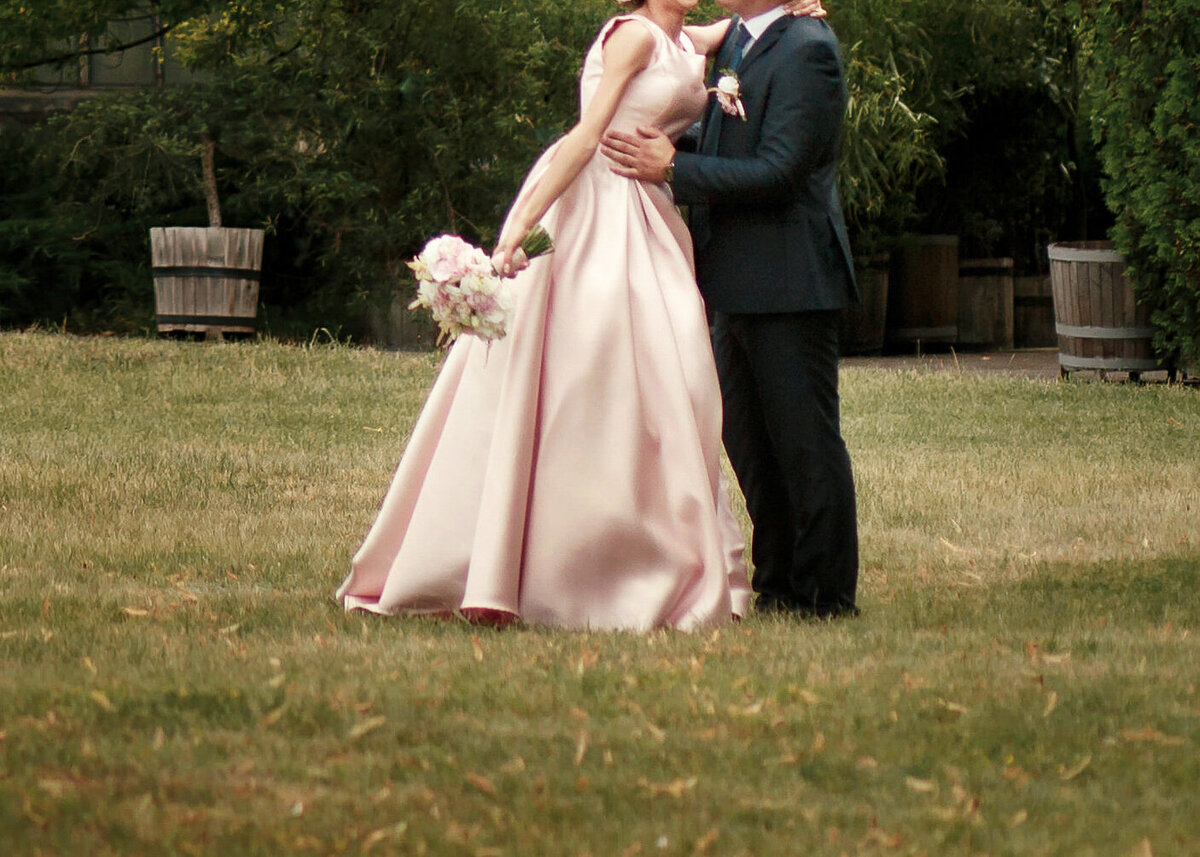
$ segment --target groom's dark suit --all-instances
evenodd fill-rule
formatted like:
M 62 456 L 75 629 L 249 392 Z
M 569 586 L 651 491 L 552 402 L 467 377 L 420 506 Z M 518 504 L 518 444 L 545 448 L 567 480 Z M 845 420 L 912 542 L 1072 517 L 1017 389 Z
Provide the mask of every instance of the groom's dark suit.
M 724 442 L 746 498 L 753 526 L 754 589 L 761 595 L 759 605 L 830 616 L 854 610 L 858 560 L 855 496 L 850 460 L 841 437 L 837 380 L 837 326 L 839 310 L 859 298 L 835 180 L 847 96 L 837 40 L 823 20 L 784 17 L 774 22 L 750 48 L 738 68 L 746 120 L 722 114 L 714 101 L 705 117 L 697 153 L 677 152 L 672 185 L 677 203 L 691 206 L 699 286 L 713 315 L 713 339 L 724 402 Z M 710 85 L 732 63 L 736 26 L 732 26 L 717 59 Z

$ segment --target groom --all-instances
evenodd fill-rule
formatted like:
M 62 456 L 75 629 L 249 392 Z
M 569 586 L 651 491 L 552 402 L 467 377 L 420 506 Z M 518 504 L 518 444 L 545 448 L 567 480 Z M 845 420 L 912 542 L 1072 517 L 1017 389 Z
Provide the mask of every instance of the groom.
M 712 88 L 729 69 L 736 70 L 744 119 L 736 113 L 736 98 L 722 106 L 713 98 L 704 117 L 698 152 L 677 151 L 668 138 L 648 127 L 633 135 L 610 131 L 602 146 L 617 173 L 651 183 L 670 182 L 677 203 L 690 206 L 699 286 L 713 315 L 712 337 L 724 402 L 724 442 L 747 502 L 754 529 L 752 548 L 757 609 L 825 618 L 858 614 L 855 599 L 858 565 L 856 506 L 850 459 L 840 433 L 837 332 L 840 309 L 859 298 L 835 179 L 847 93 L 838 43 L 831 29 L 819 18 L 788 18 L 778 0 L 717 0 L 734 15 L 708 84 Z

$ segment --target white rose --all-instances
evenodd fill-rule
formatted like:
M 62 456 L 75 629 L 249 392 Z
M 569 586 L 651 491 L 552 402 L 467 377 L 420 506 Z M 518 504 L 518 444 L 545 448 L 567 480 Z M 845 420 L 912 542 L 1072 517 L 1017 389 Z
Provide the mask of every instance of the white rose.
M 732 99 L 737 99 L 740 95 L 740 82 L 736 76 L 730 75 L 725 75 L 718 79 L 716 87 L 718 91 Z

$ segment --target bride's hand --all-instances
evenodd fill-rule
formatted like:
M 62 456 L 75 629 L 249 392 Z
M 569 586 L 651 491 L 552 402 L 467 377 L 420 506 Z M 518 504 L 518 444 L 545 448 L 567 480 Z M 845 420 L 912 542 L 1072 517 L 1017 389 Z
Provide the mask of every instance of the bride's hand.
M 529 266 L 530 262 L 524 250 L 520 247 L 520 243 L 502 236 L 500 241 L 494 250 L 491 259 L 493 268 L 500 277 L 507 278 L 513 277 L 522 270 Z
M 804 17 L 825 18 L 827 13 L 820 0 L 788 0 L 783 6 L 783 10 L 788 14 L 795 17 Z

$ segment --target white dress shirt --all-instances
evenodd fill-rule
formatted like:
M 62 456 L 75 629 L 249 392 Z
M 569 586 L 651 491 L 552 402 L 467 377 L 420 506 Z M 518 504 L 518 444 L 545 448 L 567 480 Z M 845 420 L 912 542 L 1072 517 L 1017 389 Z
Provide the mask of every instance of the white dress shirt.
M 742 22 L 750 34 L 751 38 L 744 48 L 743 56 L 748 53 L 754 44 L 762 35 L 772 23 L 787 14 L 780 5 L 751 18 L 745 19 Z

